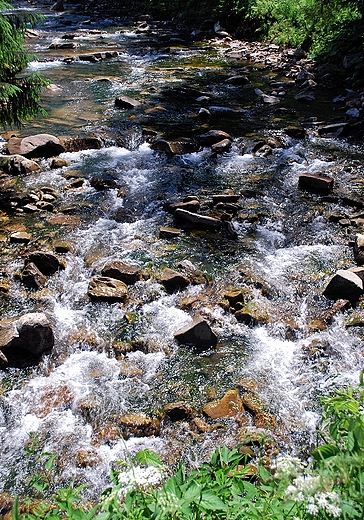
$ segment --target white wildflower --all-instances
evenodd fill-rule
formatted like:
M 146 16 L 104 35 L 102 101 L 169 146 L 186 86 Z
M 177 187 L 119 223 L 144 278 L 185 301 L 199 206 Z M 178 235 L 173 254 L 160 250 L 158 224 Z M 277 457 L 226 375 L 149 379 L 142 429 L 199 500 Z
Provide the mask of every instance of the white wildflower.
M 327 508 L 326 506 L 326 511 L 334 517 L 336 518 L 340 516 L 342 511 L 341 512 L 341 508 L 337 506 L 332 504 L 328 504 Z
M 275 474 L 277 478 L 282 479 L 288 477 L 292 478 L 302 473 L 306 465 L 301 459 L 293 457 L 288 455 L 284 456 L 279 456 L 275 461 L 273 467 L 276 471 Z
M 307 512 L 312 515 L 316 515 L 319 511 L 319 508 L 314 504 L 307 504 L 306 507 Z
M 301 491 L 305 494 L 310 495 L 314 494 L 319 491 L 320 491 L 321 485 L 321 479 L 318 475 L 318 477 L 315 477 L 308 475 L 304 476 L 298 476 L 294 481 L 294 485 Z
M 328 500 L 327 499 L 327 493 L 317 493 L 314 497 L 314 499 L 319 507 L 323 509 L 326 509 L 329 504 Z
M 157 485 L 161 482 L 162 478 L 162 474 L 161 470 L 153 466 L 149 466 L 145 468 L 138 467 L 132 468 L 127 471 L 119 473 L 118 479 L 120 487 L 119 496 L 125 496 L 129 490 L 130 491 L 136 488 L 142 488 L 151 487 Z

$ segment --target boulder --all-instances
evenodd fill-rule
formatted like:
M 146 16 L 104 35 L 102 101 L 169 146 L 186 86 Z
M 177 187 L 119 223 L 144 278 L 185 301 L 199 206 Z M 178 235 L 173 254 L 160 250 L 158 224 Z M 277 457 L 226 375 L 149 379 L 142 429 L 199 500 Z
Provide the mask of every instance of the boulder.
M 186 325 L 177 331 L 174 336 L 176 340 L 180 343 L 185 344 L 190 344 L 197 347 L 202 348 L 207 348 L 212 346 L 216 346 L 217 342 L 217 337 L 206 320 L 199 316 L 196 316 L 192 322 Z
M 5 156 L 0 154 L 0 167 L 4 169 L 8 173 L 12 175 L 21 175 L 34 172 L 40 170 L 40 166 L 36 162 L 26 158 L 21 155 L 18 154 L 14 155 L 9 155 Z
M 36 267 L 40 270 L 42 274 L 47 275 L 51 275 L 61 269 L 65 268 L 64 264 L 52 253 L 39 251 L 36 251 L 29 254 L 25 260 L 25 266 L 32 262 Z
M 107 189 L 115 189 L 119 187 L 116 181 L 113 179 L 98 177 L 92 177 L 90 180 L 90 185 L 95 189 L 98 191 L 103 191 Z
M 335 137 L 339 137 L 345 130 L 348 126 L 348 123 L 342 122 L 344 123 L 337 123 L 333 124 L 325 125 L 318 127 L 318 133 L 320 136 Z
M 168 268 L 163 270 L 163 272 L 160 281 L 164 286 L 168 293 L 172 293 L 176 291 L 181 290 L 188 286 L 190 283 L 189 279 L 185 276 L 178 272 Z
M 211 130 L 206 133 L 201 135 L 197 138 L 199 142 L 202 146 L 211 146 L 224 140 L 227 139 L 231 141 L 233 140 L 231 136 L 227 133 L 221 130 Z
M 288 126 L 290 127 L 286 127 L 284 131 L 288 136 L 295 138 L 304 138 L 305 136 L 305 129 L 301 127 L 295 126 Z
M 360 234 L 355 237 L 353 252 L 355 260 L 359 265 L 364 265 L 364 235 Z
M 298 185 L 300 189 L 314 193 L 325 195 L 329 194 L 333 187 L 334 182 L 332 178 L 327 175 L 323 174 L 316 174 L 304 173 L 299 176 L 299 180 Z
M 39 358 L 43 353 L 51 350 L 54 344 L 54 336 L 52 328 L 47 316 L 43 313 L 29 313 L 13 321 L 6 321 L 0 322 L 0 348 L 8 359 L 12 360 L 16 363 L 23 357 Z
M 174 214 L 176 218 L 186 221 L 199 227 L 211 229 L 218 229 L 221 227 L 222 223 L 220 220 L 212 217 L 202 215 L 178 208 Z
M 295 98 L 297 101 L 309 103 L 315 101 L 316 99 L 314 92 L 309 88 L 308 88 L 301 91 L 296 94 Z
M 174 403 L 164 406 L 164 411 L 165 415 L 173 422 L 192 419 L 193 415 L 193 411 L 191 407 L 183 401 L 178 402 Z
M 263 93 L 261 97 L 264 104 L 271 106 L 276 105 L 280 103 L 280 98 L 276 96 L 267 95 Z
M 358 275 L 348 270 L 339 270 L 330 281 L 323 293 L 324 296 L 331 300 L 345 299 L 349 300 L 353 304 L 355 304 L 363 293 L 363 281 Z
M 221 141 L 212 145 L 211 148 L 212 152 L 217 154 L 226 152 L 230 150 L 232 143 L 229 139 L 225 139 Z
M 225 83 L 231 85 L 245 85 L 249 83 L 249 79 L 247 76 L 241 75 L 237 75 L 239 76 L 234 76 L 230 77 L 225 80 Z
M 51 163 L 50 167 L 53 169 L 56 169 L 69 166 L 68 165 L 68 162 L 64 159 L 58 158 L 54 158 Z
M 37 135 L 21 138 L 13 137 L 9 139 L 7 148 L 10 154 L 18 154 L 30 158 L 44 157 L 45 158 L 56 156 L 65 151 L 65 150 L 57 137 L 47 134 L 37 134 Z
M 189 138 L 184 138 L 182 137 L 171 140 L 167 140 L 159 138 L 154 140 L 151 145 L 151 149 L 157 151 L 162 151 L 170 155 L 182 155 L 199 151 L 199 146 L 196 142 Z
M 137 100 L 125 95 L 119 95 L 115 100 L 115 108 L 133 109 L 142 107 L 144 105 L 138 101 Z
M 94 277 L 90 282 L 88 290 L 88 295 L 91 299 L 100 301 L 115 302 L 125 302 L 128 296 L 127 287 L 125 283 L 121 281 L 114 278 L 106 277 Z
M 114 261 L 104 267 L 101 272 L 102 276 L 116 279 L 121 281 L 128 285 L 132 285 L 140 280 L 140 269 L 127 265 L 120 261 Z
M 200 203 L 199 201 L 194 199 L 190 201 L 167 204 L 164 208 L 170 213 L 174 214 L 177 209 L 182 209 L 193 213 L 197 213 L 198 212 L 200 207 Z
M 102 149 L 102 141 L 98 137 L 94 136 L 85 136 L 83 137 L 64 138 L 60 139 L 61 144 L 62 144 L 67 152 L 77 152 L 82 150 L 97 149 Z
M 254 418 L 255 425 L 258 429 L 259 428 L 274 430 L 277 428 L 277 422 L 274 416 L 270 413 L 265 411 L 261 411 L 256 414 Z
M 142 437 L 159 436 L 160 432 L 160 421 L 155 418 L 153 419 L 146 415 L 142 413 L 134 413 L 122 416 L 117 418 L 117 423 L 120 430 L 124 439 L 128 439 L 131 437 Z
M 37 267 L 34 263 L 30 262 L 24 268 L 21 273 L 20 277 L 23 284 L 29 288 L 37 289 L 46 283 L 46 278 Z
M 231 390 L 226 393 L 222 399 L 210 402 L 204 406 L 203 410 L 203 414 L 209 418 L 214 419 L 225 417 L 234 417 L 238 414 L 244 411 L 244 407 L 240 396 L 238 390 Z
M 19 231 L 21 232 L 16 232 L 11 235 L 10 238 L 10 243 L 22 243 L 27 244 L 29 243 L 31 239 L 31 235 L 25 232 L 23 232 Z

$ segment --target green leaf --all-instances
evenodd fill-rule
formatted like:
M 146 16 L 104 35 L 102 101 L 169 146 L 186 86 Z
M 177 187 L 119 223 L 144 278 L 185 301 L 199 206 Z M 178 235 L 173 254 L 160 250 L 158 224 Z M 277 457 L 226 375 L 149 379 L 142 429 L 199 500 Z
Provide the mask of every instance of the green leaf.
M 18 497 L 16 494 L 14 501 L 12 513 L 12 520 L 19 520 L 19 502 Z
M 258 466 L 258 471 L 260 476 L 263 480 L 267 480 L 271 477 L 271 473 L 263 466 Z
M 110 513 L 108 512 L 104 512 L 100 513 L 94 517 L 94 520 L 107 520 L 110 515 Z
M 203 492 L 199 505 L 202 508 L 208 510 L 225 510 L 228 508 L 227 507 L 224 503 L 219 497 L 208 491 L 207 492 Z
M 355 447 L 355 439 L 353 434 L 351 430 L 350 432 L 349 430 L 347 438 L 348 446 L 349 451 L 353 451 Z
M 320 461 L 327 459 L 334 456 L 339 452 L 338 448 L 332 445 L 328 444 L 327 445 L 321 446 L 315 449 L 312 455 L 315 460 Z
M 163 464 L 159 456 L 154 452 L 150 450 L 146 449 L 138 452 L 132 460 L 134 462 L 138 462 L 139 464 L 152 466 L 159 467 L 163 466 Z
M 197 483 L 194 482 L 193 481 L 185 491 L 183 495 L 184 500 L 195 501 L 200 500 L 202 489 Z
M 52 469 L 54 462 L 57 456 L 57 454 L 53 454 L 46 463 L 45 465 L 45 469 L 48 470 L 48 471 Z

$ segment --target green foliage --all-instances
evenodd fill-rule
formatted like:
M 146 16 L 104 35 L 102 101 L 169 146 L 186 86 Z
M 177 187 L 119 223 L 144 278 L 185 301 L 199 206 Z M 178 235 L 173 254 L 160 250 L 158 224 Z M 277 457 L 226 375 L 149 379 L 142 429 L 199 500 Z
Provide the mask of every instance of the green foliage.
M 37 19 L 34 15 L 17 13 L 18 14 L 11 13 L 11 6 L 3 0 L 0 0 L 0 125 L 4 126 L 9 125 L 15 125 L 19 126 L 22 122 L 35 116 L 39 113 L 45 114 L 44 110 L 39 106 L 41 89 L 48 83 L 37 74 L 34 74 L 22 79 L 18 76 L 21 71 L 27 64 L 31 56 L 26 52 L 22 46 L 28 25 L 34 25 Z

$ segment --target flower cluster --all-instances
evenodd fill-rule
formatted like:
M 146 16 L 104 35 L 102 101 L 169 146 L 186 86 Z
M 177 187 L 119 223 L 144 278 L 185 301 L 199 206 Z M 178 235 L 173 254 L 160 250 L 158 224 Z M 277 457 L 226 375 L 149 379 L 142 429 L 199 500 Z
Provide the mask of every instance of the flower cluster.
M 300 459 L 286 455 L 284 456 L 280 456 L 275 460 L 275 464 L 271 468 L 275 470 L 275 478 L 278 480 L 284 480 L 288 478 L 291 479 L 297 477 L 302 474 L 303 470 L 306 468 L 306 464 Z
M 339 494 L 331 490 L 330 492 L 322 491 L 323 485 L 320 476 L 302 475 L 294 479 L 293 483 L 286 488 L 285 493 L 288 499 L 290 499 L 296 502 L 304 502 L 306 510 L 310 515 L 317 515 L 321 510 L 331 515 L 332 517 L 337 518 L 341 515 L 340 500 Z
M 121 472 L 118 477 L 119 486 L 119 496 L 124 496 L 130 491 L 134 489 L 144 489 L 155 486 L 161 483 L 162 477 L 162 473 L 161 469 L 153 466 L 148 466 L 144 468 L 139 466 L 137 467 L 133 467 L 128 470 L 129 471 Z

